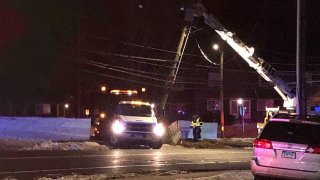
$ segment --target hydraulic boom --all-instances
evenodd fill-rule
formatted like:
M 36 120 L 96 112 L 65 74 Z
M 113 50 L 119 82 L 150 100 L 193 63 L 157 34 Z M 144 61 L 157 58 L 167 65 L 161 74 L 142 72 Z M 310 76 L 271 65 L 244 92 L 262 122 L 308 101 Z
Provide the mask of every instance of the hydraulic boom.
M 275 89 L 282 98 L 284 102 L 283 106 L 288 109 L 295 110 L 296 104 L 296 95 L 295 90 L 283 81 L 278 75 L 275 69 L 261 58 L 260 58 L 254 54 L 254 48 L 246 46 L 235 34 L 228 30 L 212 15 L 208 13 L 203 4 L 199 3 L 195 3 L 191 8 L 186 9 L 185 19 L 188 21 L 193 21 L 194 17 L 198 17 L 202 16 L 204 18 L 204 22 L 212 28 L 213 28 L 216 33 L 248 63 L 250 67 L 254 68 L 266 81 L 271 83 Z

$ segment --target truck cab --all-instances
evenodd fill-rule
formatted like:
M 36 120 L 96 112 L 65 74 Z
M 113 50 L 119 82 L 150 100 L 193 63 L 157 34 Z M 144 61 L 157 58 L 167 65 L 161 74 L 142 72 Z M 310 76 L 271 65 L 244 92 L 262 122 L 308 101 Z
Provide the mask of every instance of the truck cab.
M 162 123 L 158 123 L 158 121 L 155 115 L 154 105 L 147 102 L 137 101 L 120 101 L 117 105 L 116 109 L 113 116 L 107 120 L 106 132 L 104 137 L 105 141 L 109 142 L 111 146 L 115 148 L 124 146 L 129 145 L 135 146 L 142 145 L 146 145 L 154 149 L 158 149 L 162 147 L 162 136 L 164 135 L 165 129 Z

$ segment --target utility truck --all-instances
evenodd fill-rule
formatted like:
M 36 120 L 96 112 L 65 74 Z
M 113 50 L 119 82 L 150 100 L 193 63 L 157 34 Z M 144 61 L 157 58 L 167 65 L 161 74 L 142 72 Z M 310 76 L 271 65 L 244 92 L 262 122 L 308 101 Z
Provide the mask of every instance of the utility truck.
M 134 100 L 133 101 L 134 97 L 131 97 L 135 91 L 129 90 L 111 90 L 110 94 L 114 96 L 128 96 L 125 98 L 121 98 L 127 100 L 120 100 L 113 104 L 114 110 L 110 112 L 103 117 L 96 119 L 99 123 L 98 129 L 100 135 L 107 144 L 114 148 L 123 147 L 125 148 L 130 147 L 136 147 L 140 145 L 145 145 L 151 147 L 149 148 L 157 149 L 161 148 L 163 143 L 162 138 L 165 132 L 165 128 L 163 124 L 158 122 L 155 112 L 155 105 L 151 103 L 142 101 Z

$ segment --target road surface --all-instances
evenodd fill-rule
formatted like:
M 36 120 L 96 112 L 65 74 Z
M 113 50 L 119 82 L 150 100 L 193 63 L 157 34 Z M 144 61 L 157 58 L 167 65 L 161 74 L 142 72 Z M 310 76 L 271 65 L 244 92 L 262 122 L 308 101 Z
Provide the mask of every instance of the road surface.
M 252 150 L 238 149 L 208 149 L 164 148 L 159 150 L 147 149 L 137 149 L 127 150 L 123 149 L 109 150 L 99 152 L 95 151 L 31 151 L 9 152 L 0 152 L 0 179 L 10 176 L 20 179 L 31 179 L 44 176 L 57 177 L 74 173 L 79 174 L 119 174 L 136 173 L 145 174 L 157 172 L 166 172 L 175 170 L 182 171 L 191 171 L 195 172 L 200 171 L 227 170 L 238 170 L 249 169 L 249 165 L 252 153 Z

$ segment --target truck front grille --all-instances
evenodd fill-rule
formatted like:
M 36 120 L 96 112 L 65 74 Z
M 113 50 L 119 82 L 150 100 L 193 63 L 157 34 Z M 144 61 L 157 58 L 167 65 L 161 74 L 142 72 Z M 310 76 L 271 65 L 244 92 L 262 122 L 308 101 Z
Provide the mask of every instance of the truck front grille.
M 131 131 L 146 132 L 152 132 L 153 128 L 153 125 L 151 124 L 135 123 L 127 123 L 126 127 L 126 131 Z

